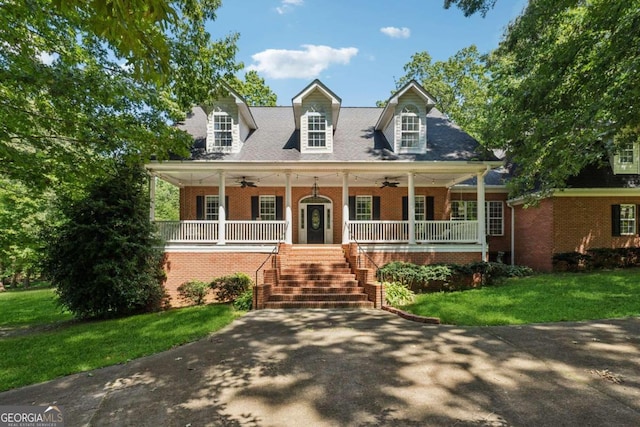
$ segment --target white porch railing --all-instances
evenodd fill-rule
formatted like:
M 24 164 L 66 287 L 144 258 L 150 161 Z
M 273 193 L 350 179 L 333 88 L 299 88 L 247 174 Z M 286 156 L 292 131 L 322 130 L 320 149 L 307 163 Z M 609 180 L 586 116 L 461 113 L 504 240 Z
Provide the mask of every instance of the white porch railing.
M 478 242 L 478 221 L 415 221 L 415 242 L 432 243 L 467 243 Z M 349 221 L 349 231 L 352 238 L 361 243 L 407 243 L 409 239 L 409 221 Z
M 186 221 L 156 221 L 159 233 L 163 240 L 169 243 L 218 243 L 218 229 L 219 225 L 218 221 L 192 220 Z M 276 243 L 284 237 L 285 221 L 225 221 L 225 241 L 232 243 Z

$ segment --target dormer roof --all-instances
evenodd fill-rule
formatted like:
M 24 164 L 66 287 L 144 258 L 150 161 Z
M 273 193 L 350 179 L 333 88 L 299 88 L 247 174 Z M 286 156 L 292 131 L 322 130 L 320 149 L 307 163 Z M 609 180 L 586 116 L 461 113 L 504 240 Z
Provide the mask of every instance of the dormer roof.
M 376 124 L 375 129 L 378 130 L 383 130 L 393 118 L 400 99 L 405 94 L 411 91 L 421 98 L 424 102 L 428 111 L 435 106 L 436 102 L 435 98 L 418 83 L 414 80 L 412 80 L 406 84 L 392 95 L 388 100 Z
M 227 92 L 230 97 L 234 98 L 237 106 L 239 114 L 249 128 L 253 130 L 257 129 L 258 127 L 250 108 L 244 98 L 230 86 L 226 83 L 222 82 L 222 93 Z M 211 112 L 211 105 L 201 105 L 201 107 L 208 116 Z
M 324 95 L 327 99 L 331 101 L 331 106 L 332 122 L 335 130 L 337 125 L 341 104 L 341 98 L 339 97 L 320 81 L 317 79 L 312 82 L 299 93 L 292 98 L 293 112 L 294 112 L 295 128 L 300 130 L 300 120 L 302 113 L 303 115 L 302 106 L 304 99 L 308 97 L 312 93 L 317 90 Z

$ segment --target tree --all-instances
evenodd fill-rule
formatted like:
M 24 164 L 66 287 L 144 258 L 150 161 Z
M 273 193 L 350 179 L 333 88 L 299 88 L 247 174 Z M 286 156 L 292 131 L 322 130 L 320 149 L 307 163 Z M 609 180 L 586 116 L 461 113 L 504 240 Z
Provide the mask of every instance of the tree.
M 444 8 L 449 9 L 452 5 L 456 5 L 459 9 L 463 11 L 464 15 L 467 17 L 479 12 L 484 17 L 489 10 L 494 7 L 497 0 L 444 0 Z
M 491 146 L 506 149 L 516 167 L 516 177 L 512 181 L 512 193 L 517 194 L 538 190 L 542 192 L 564 187 L 567 179 L 591 163 L 602 161 L 625 145 L 638 141 L 640 133 L 640 111 L 637 107 L 640 91 L 640 0 L 596 0 L 585 2 L 578 0 L 532 0 L 521 16 L 511 24 L 497 50 L 492 53 L 490 63 L 492 76 L 490 114 L 491 119 L 484 138 Z
M 484 56 L 479 53 L 476 46 L 472 45 L 459 51 L 447 60 L 433 62 L 428 52 L 424 51 L 415 54 L 411 57 L 411 61 L 404 66 L 405 75 L 398 80 L 397 87 L 401 87 L 411 80 L 415 80 L 422 84 L 436 99 L 438 108 L 467 132 L 479 140 L 486 123 L 486 109 L 488 94 L 489 75 L 484 61 Z
M 155 219 L 159 221 L 174 221 L 179 220 L 179 188 L 165 181 L 152 177 L 149 179 L 156 179 L 155 200 Z
M 62 200 L 60 207 L 66 220 L 49 230 L 44 263 L 45 272 L 55 286 L 60 303 L 80 318 L 111 317 L 161 308 L 164 293 L 162 282 L 164 278 L 162 267 L 163 254 L 160 241 L 154 236 L 154 229 L 149 219 L 149 200 L 146 190 L 146 173 L 139 166 L 130 166 L 123 162 L 116 162 L 110 174 L 91 183 L 88 187 L 86 196 L 78 200 Z
M 202 102 L 222 78 L 231 78 L 239 66 L 235 61 L 237 35 L 233 34 L 222 40 L 212 41 L 204 26 L 207 20 L 212 19 L 219 2 L 215 0 L 179 0 L 166 3 L 161 0 L 146 2 L 131 0 L 64 1 L 28 0 L 3 2 L 0 6 L 0 82 L 0 169 L 0 175 L 27 185 L 35 191 L 67 183 L 78 184 L 86 178 L 103 172 L 104 159 L 127 156 L 134 164 L 154 155 L 162 160 L 170 153 L 187 154 L 191 140 L 186 134 L 171 125 L 195 104 Z M 119 22 L 108 22 L 93 5 L 111 8 L 107 14 L 121 17 Z M 155 79 L 165 63 L 170 64 L 171 72 Z M 181 19 L 172 19 L 176 13 Z
M 276 106 L 277 100 L 277 96 L 266 84 L 263 78 L 262 79 L 254 69 L 245 73 L 244 81 L 237 78 L 231 79 L 231 85 L 236 91 L 242 95 L 249 106 Z

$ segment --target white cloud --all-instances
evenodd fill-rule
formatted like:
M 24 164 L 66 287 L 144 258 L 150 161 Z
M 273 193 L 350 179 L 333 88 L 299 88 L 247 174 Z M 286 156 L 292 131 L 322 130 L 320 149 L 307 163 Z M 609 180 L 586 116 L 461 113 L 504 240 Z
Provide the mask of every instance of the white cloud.
M 410 29 L 406 27 L 399 28 L 395 27 L 384 27 L 380 29 L 382 33 L 392 38 L 409 38 L 410 36 Z
M 353 47 L 343 48 L 333 48 L 328 46 L 316 45 L 302 45 L 303 50 L 268 49 L 264 51 L 254 54 L 252 58 L 255 63 L 247 68 L 250 70 L 255 70 L 266 77 L 276 79 L 297 78 L 306 79 L 319 77 L 320 73 L 333 64 L 348 64 L 353 56 L 358 54 L 358 49 Z
M 280 7 L 276 7 L 276 11 L 280 14 L 284 14 L 292 10 L 294 7 L 303 5 L 304 1 L 305 0 L 282 0 Z

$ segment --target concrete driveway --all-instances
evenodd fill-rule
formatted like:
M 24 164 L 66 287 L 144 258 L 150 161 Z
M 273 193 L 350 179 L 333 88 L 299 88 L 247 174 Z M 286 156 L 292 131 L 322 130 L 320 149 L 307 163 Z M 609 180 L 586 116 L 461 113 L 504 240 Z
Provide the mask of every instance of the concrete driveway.
M 0 405 L 62 405 L 67 426 L 91 425 L 100 426 L 412 426 L 640 426 L 640 318 L 606 321 L 519 326 L 466 328 L 415 323 L 380 310 L 345 311 L 311 310 L 289 311 L 267 310 L 252 312 L 209 338 L 166 352 L 121 365 L 72 376 L 0 394 Z

